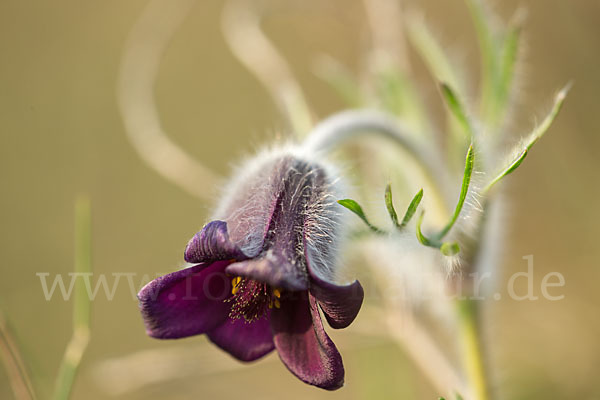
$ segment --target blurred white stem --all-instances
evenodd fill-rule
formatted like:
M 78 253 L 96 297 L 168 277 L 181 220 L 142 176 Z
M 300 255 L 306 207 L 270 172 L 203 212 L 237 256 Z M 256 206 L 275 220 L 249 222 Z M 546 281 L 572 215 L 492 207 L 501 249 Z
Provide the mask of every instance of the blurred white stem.
M 451 398 L 457 393 L 463 394 L 467 400 L 467 387 L 447 358 L 439 348 L 435 341 L 423 327 L 413 318 L 407 313 L 399 313 L 397 308 L 388 308 L 388 325 L 394 338 L 400 342 L 406 352 L 413 360 L 417 366 L 430 381 L 439 393 Z
M 371 276 L 380 290 L 383 302 L 380 315 L 383 322 L 387 324 L 389 333 L 399 344 L 441 395 L 445 395 L 449 399 L 454 399 L 454 393 L 466 394 L 466 383 L 461 377 L 459 367 L 452 364 L 445 350 L 422 323 L 418 314 L 428 312 L 430 317 L 434 317 L 440 326 L 448 328 L 448 332 L 454 332 L 455 319 L 451 305 L 440 291 L 447 284 L 441 272 L 437 273 L 435 268 L 431 267 L 432 259 L 427 251 L 409 254 L 412 246 L 405 242 L 406 238 L 389 236 L 388 238 L 376 237 L 364 242 L 361 248 L 364 260 L 368 262 Z M 371 256 L 378 253 L 376 259 Z
M 212 200 L 211 191 L 206 189 L 216 185 L 219 179 L 211 170 L 197 161 L 175 143 L 171 141 L 162 128 L 154 98 L 154 86 L 161 59 L 171 38 L 194 4 L 196 0 L 154 0 L 149 3 L 132 29 L 125 45 L 119 73 L 117 92 L 119 109 L 123 118 L 128 139 L 145 163 L 165 178 L 189 193 L 203 200 Z
M 239 0 L 232 0 L 227 2 L 223 10 L 222 27 L 226 41 L 233 53 L 246 68 L 257 78 L 267 91 L 295 133 L 303 136 L 309 131 L 313 124 L 310 109 L 300 86 L 294 77 L 288 64 L 261 29 L 260 24 L 260 13 L 256 11 L 256 5 L 250 6 L 247 2 Z

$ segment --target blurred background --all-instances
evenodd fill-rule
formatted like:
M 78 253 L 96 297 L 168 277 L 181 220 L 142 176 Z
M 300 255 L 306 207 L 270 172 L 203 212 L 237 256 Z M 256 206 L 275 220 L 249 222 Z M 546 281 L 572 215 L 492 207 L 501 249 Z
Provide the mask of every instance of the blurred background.
M 93 263 L 94 273 L 135 273 L 136 292 L 143 274 L 167 273 L 179 267 L 186 242 L 205 222 L 212 207 L 176 187 L 144 164 L 127 139 L 116 101 L 117 76 L 125 40 L 148 1 L 4 0 L 0 1 L 0 173 L 3 191 L 0 200 L 1 251 L 0 306 L 12 327 L 42 400 L 50 397 L 62 355 L 72 332 L 72 304 L 57 296 L 46 302 L 37 273 L 66 274 L 73 270 L 74 234 L 73 206 L 77 194 L 86 193 L 92 200 Z M 534 255 L 536 289 L 545 273 L 557 271 L 565 275 L 564 301 L 493 301 L 487 319 L 496 386 L 506 399 L 600 399 L 600 326 L 599 209 L 600 79 L 600 3 L 596 0 L 507 0 L 493 4 L 501 19 L 507 19 L 520 6 L 528 11 L 520 76 L 521 94 L 514 117 L 524 133 L 545 113 L 556 90 L 572 79 L 575 84 L 556 123 L 506 185 L 510 204 L 503 278 L 527 268 L 522 256 Z M 93 303 L 91 340 L 72 394 L 76 399 L 283 398 L 290 399 L 436 398 L 436 392 L 403 352 L 365 313 L 348 330 L 329 332 L 342 350 L 347 373 L 345 388 L 331 394 L 305 385 L 292 376 L 274 354 L 251 366 L 241 366 L 200 337 L 167 343 L 147 338 L 131 289 L 122 281 L 111 301 L 101 294 Z M 220 175 L 228 175 L 231 165 L 282 132 L 285 125 L 266 91 L 234 57 L 223 39 L 220 22 L 222 1 L 207 0 L 196 3 L 165 51 L 154 89 L 163 126 L 173 141 Z M 344 108 L 337 96 L 313 73 L 315 57 L 328 53 L 358 71 L 368 29 L 362 0 L 306 1 L 272 2 L 262 27 L 289 61 L 319 119 Z M 463 2 L 405 1 L 406 6 L 420 10 L 443 43 L 455 50 L 476 81 L 479 60 L 473 26 Z M 13 397 L 5 370 L 0 368 L 0 399 Z M 417 76 L 428 77 L 417 57 L 410 61 Z M 442 107 L 433 85 L 425 99 Z

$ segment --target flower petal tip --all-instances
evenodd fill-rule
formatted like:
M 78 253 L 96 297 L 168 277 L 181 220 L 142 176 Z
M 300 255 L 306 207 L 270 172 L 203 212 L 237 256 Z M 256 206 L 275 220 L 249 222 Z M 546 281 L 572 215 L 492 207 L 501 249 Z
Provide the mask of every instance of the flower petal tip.
M 246 258 L 244 254 L 238 246 L 230 240 L 226 222 L 218 220 L 215 220 L 205 225 L 201 231 L 197 233 L 191 238 L 186 247 L 184 253 L 184 258 L 187 263 L 201 263 L 222 260 L 227 260 L 231 259 L 242 260 Z
M 219 326 L 228 316 L 230 304 L 223 300 L 230 294 L 230 282 L 224 273 L 225 267 L 230 263 L 226 261 L 220 261 L 209 264 L 201 264 L 165 275 L 150 282 L 138 293 L 139 306 L 146 329 L 146 333 L 151 337 L 161 339 L 172 339 L 185 337 L 207 332 Z

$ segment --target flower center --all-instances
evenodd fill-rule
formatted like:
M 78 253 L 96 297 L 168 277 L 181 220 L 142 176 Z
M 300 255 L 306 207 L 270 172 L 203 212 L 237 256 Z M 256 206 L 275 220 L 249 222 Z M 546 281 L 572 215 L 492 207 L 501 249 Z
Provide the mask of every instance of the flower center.
M 269 285 L 247 278 L 238 277 L 232 278 L 232 289 L 231 291 L 233 296 L 224 301 L 233 303 L 231 309 L 229 316 L 232 319 L 244 318 L 246 322 L 250 323 L 265 316 L 268 308 L 280 308 L 281 290 L 276 288 L 272 289 Z

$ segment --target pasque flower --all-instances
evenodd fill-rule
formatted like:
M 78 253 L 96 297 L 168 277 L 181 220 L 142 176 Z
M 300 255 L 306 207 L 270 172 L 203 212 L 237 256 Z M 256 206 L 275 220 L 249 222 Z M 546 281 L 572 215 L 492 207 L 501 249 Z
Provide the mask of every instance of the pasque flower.
M 215 344 L 239 360 L 253 361 L 276 349 L 282 361 L 293 374 L 306 383 L 330 390 L 340 389 L 344 381 L 344 369 L 341 356 L 324 329 L 319 308 L 332 328 L 344 328 L 354 320 L 362 304 L 363 290 L 358 280 L 346 286 L 335 284 L 336 257 L 340 224 L 335 204 L 336 181 L 326 167 L 292 150 L 265 153 L 243 168 L 228 189 L 214 219 L 191 239 L 185 250 L 184 259 L 193 266 L 158 278 L 146 285 L 138 295 L 148 336 L 170 340 L 204 333 Z

